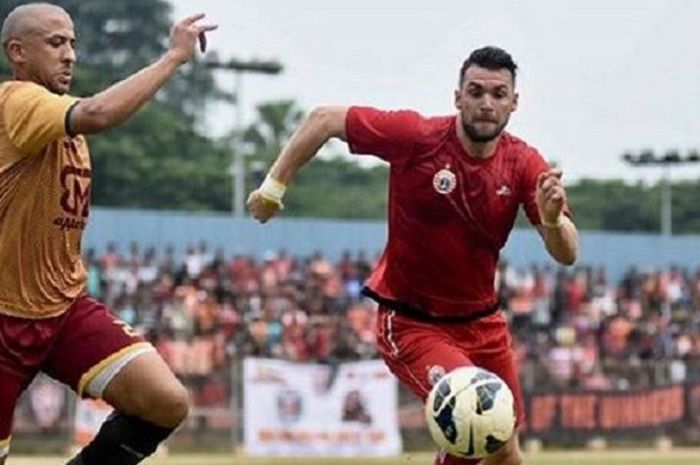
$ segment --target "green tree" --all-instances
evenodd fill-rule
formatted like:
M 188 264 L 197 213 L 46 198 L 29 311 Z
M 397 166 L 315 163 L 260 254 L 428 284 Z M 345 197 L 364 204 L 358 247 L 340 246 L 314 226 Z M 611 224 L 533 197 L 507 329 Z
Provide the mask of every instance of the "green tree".
M 319 158 L 310 163 L 300 174 L 285 198 L 285 215 L 296 216 L 356 219 L 380 219 L 386 217 L 388 189 L 388 169 L 386 165 L 380 165 L 370 168 L 363 168 L 355 161 L 337 156 L 329 159 Z
M 296 128 L 304 116 L 303 111 L 299 108 L 294 100 L 282 100 L 263 103 L 257 106 L 257 114 L 256 121 L 246 129 L 243 135 L 244 142 L 251 147 L 254 153 L 254 157 L 271 161 L 277 156 L 282 146 Z
M 700 202 L 697 201 L 700 199 L 700 180 L 678 182 L 672 186 L 672 222 L 674 234 L 700 234 Z
M 656 192 L 640 183 L 630 184 L 620 180 L 601 180 L 583 179 L 567 187 L 569 202 L 573 210 L 578 227 L 584 229 L 622 231 L 653 231 L 658 229 L 658 208 L 653 207 L 658 204 Z

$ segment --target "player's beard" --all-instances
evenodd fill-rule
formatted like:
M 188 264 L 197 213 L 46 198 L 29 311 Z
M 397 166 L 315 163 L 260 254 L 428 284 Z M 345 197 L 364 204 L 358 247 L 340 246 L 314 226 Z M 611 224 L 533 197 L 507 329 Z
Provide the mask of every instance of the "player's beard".
M 462 124 L 464 132 L 471 141 L 477 143 L 486 143 L 491 141 L 498 137 L 504 129 L 507 124 L 509 119 L 507 117 L 501 124 L 497 124 L 492 130 L 488 131 L 479 130 L 474 124 L 466 123 L 462 118 Z

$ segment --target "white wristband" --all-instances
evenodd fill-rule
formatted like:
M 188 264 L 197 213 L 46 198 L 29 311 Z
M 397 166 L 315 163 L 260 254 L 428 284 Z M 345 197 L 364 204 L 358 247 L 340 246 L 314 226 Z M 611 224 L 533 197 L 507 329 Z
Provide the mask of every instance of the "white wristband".
M 550 222 L 546 221 L 542 218 L 541 220 L 541 224 L 545 227 L 551 229 L 557 229 L 561 228 L 564 224 L 564 215 L 560 214 L 557 218 L 555 222 Z
M 278 181 L 273 178 L 268 174 L 258 189 L 262 197 L 277 204 L 281 207 L 282 205 L 282 199 L 286 191 L 286 186 L 282 183 Z

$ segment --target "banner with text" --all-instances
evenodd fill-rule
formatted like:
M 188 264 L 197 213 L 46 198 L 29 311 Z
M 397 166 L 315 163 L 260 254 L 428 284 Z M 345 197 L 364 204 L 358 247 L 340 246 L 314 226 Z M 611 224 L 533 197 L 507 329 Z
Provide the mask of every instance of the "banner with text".
M 314 364 L 302 364 L 270 359 L 246 358 L 244 362 L 244 424 L 245 446 L 248 454 L 263 456 L 389 456 L 401 453 L 402 447 L 397 414 L 397 381 L 381 361 L 376 360 L 341 364 L 337 366 Z
M 700 383 L 690 383 L 622 391 L 577 391 L 556 393 L 532 392 L 526 394 L 527 419 L 524 431 L 531 436 L 547 438 L 560 438 L 564 435 L 585 437 L 603 433 L 614 433 L 618 436 L 654 435 L 673 425 L 679 424 L 683 421 L 700 425 Z

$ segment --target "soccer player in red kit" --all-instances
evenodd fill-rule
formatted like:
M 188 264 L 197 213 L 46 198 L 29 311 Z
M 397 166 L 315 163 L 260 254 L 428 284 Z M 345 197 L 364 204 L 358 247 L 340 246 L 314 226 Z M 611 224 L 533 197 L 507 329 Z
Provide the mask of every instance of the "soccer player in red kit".
M 204 43 L 204 33 L 215 27 L 201 23 L 202 15 L 191 16 L 176 24 L 171 33 L 169 50 L 158 61 L 96 95 L 82 99 L 68 96 L 76 60 L 75 35 L 72 19 L 62 8 L 46 3 L 29 3 L 14 8 L 3 21 L 0 40 L 13 72 L 13 79 L 0 84 L 0 465 L 4 465 L 9 449 L 13 413 L 17 398 L 40 370 L 73 388 L 81 396 L 102 398 L 116 409 L 93 439 L 69 465 L 135 465 L 151 454 L 186 416 L 189 404 L 187 392 L 152 346 L 125 324 L 116 319 L 103 304 L 85 295 L 87 271 L 81 256 L 82 233 L 88 223 L 92 173 L 88 145 L 84 135 L 100 132 L 121 123 L 147 103 L 178 68 L 192 59 L 198 40 Z
M 563 264 L 573 264 L 578 254 L 578 234 L 569 214 L 560 170 L 551 169 L 537 150 L 503 130 L 519 101 L 515 88 L 516 66 L 508 52 L 494 46 L 474 50 L 463 64 L 455 97 L 456 115 L 428 118 L 412 111 L 385 111 L 364 107 L 324 107 L 313 110 L 283 149 L 260 187 L 249 195 L 248 206 L 253 216 L 263 223 L 279 212 L 286 188 L 300 168 L 313 157 L 325 142 L 334 136 L 346 141 L 353 153 L 373 154 L 390 163 L 388 242 L 385 251 L 367 283 L 364 293 L 379 303 L 378 342 L 380 353 L 394 374 L 424 400 L 438 377 L 461 365 L 477 365 L 494 372 L 507 382 L 515 396 L 518 425 L 523 421 L 523 401 L 506 321 L 499 307 L 494 287 L 498 255 L 513 227 L 520 205 L 538 230 L 550 255 Z M 517 434 L 484 463 L 488 464 L 515 465 L 522 461 Z M 435 463 L 441 465 L 471 464 L 480 462 L 438 453 Z

